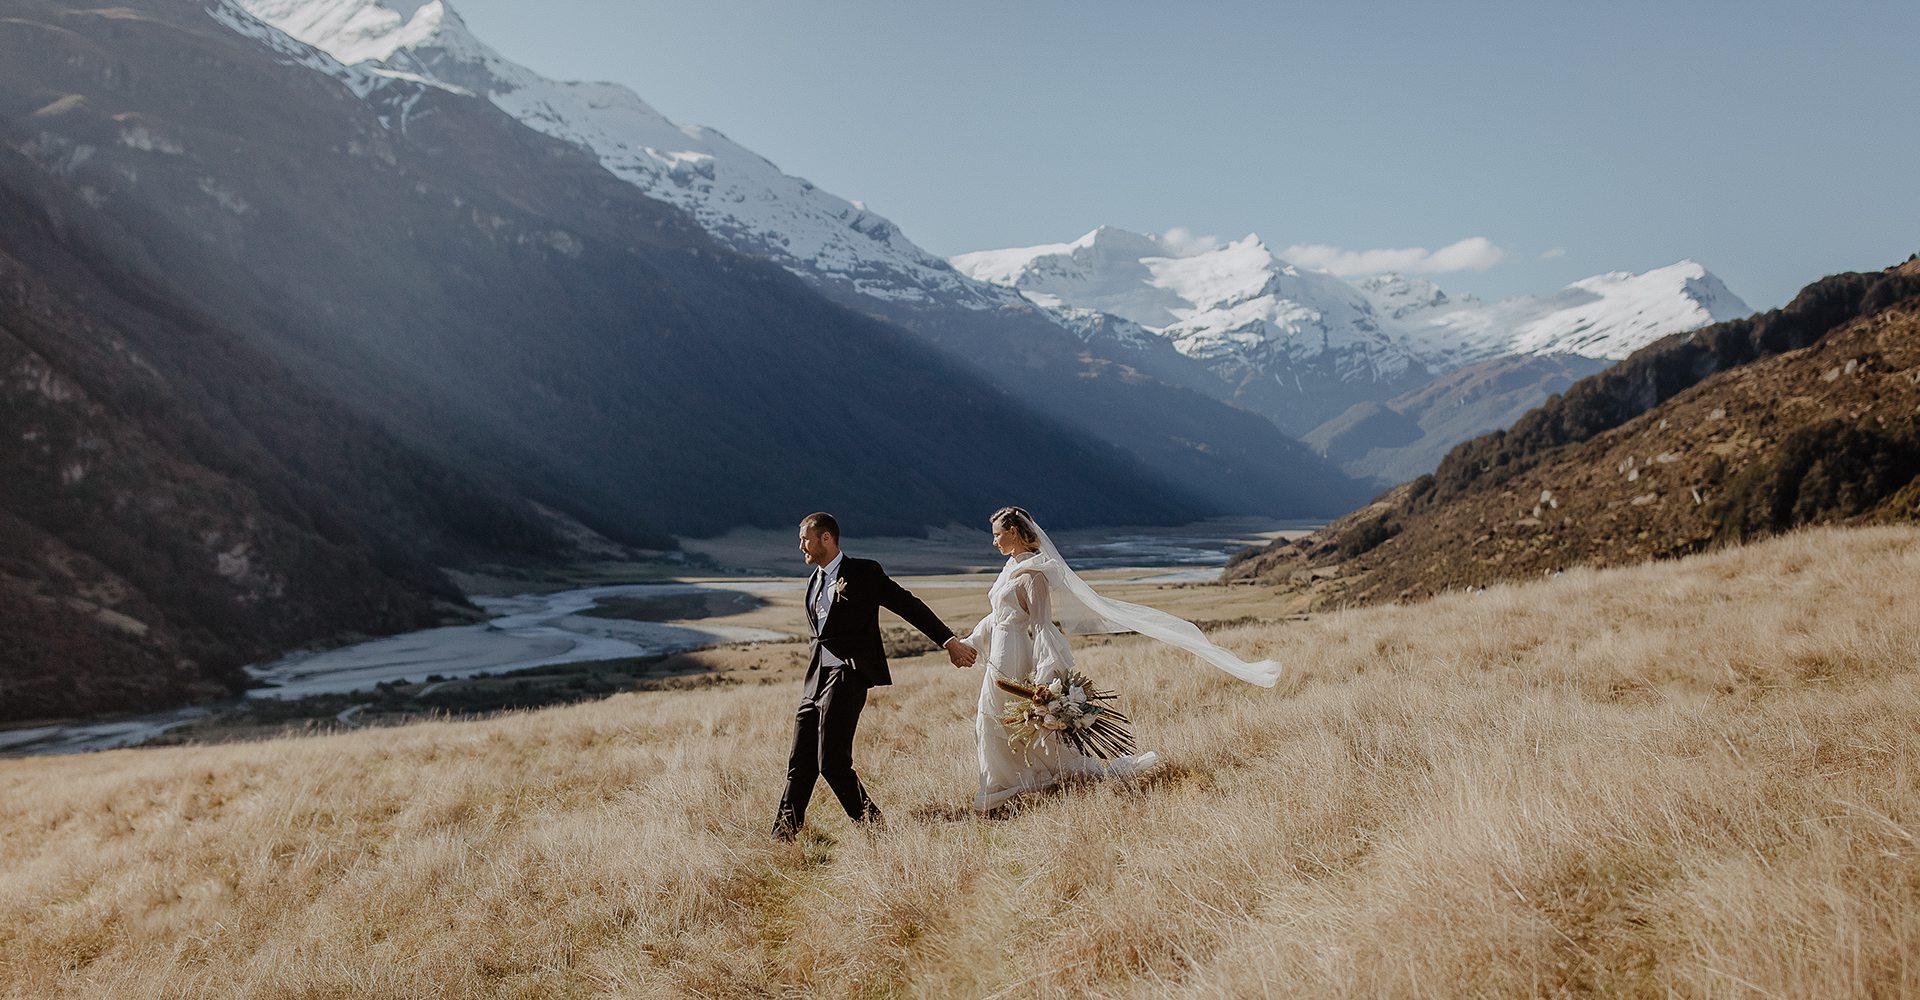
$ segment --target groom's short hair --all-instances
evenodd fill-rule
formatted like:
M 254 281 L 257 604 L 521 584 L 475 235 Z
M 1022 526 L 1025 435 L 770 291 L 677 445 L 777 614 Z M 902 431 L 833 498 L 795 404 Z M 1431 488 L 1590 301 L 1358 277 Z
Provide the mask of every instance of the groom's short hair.
M 832 536 L 837 541 L 841 538 L 840 528 L 836 518 L 828 512 L 815 512 L 805 517 L 800 523 L 799 528 L 804 531 L 814 531 L 818 533 Z

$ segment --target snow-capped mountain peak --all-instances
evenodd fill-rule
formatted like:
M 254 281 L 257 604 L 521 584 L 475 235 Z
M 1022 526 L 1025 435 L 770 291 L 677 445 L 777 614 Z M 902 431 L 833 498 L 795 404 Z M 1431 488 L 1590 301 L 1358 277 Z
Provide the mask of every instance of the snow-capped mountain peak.
M 949 261 L 961 273 L 982 282 L 1014 289 L 1042 307 L 1097 309 L 1153 328 L 1175 322 L 1190 304 L 1175 291 L 1159 286 L 1147 261 L 1164 258 L 1170 252 L 1157 237 L 1103 225 L 1070 242 L 963 254 Z
M 923 317 L 934 329 L 953 330 L 952 307 L 971 312 L 958 328 L 981 329 L 1043 317 L 1086 340 L 1119 343 L 1124 357 L 1159 364 L 1182 384 L 1199 384 L 1300 434 L 1362 399 L 1383 400 L 1454 367 L 1504 355 L 1570 353 L 1615 359 L 1662 335 L 1748 311 L 1711 273 L 1689 261 L 1642 274 L 1614 273 L 1589 278 L 1546 296 L 1487 305 L 1449 296 L 1428 280 L 1385 274 L 1356 283 L 1283 261 L 1255 233 L 1221 245 L 1177 230 L 1154 236 L 1103 225 L 1069 242 L 960 255 L 948 263 L 915 246 L 893 223 L 864 204 L 829 194 L 709 128 L 673 122 L 623 85 L 555 81 L 514 63 L 474 36 L 447 0 L 208 0 L 208 14 L 295 62 L 332 74 L 376 106 L 389 126 L 403 131 L 425 85 L 477 96 L 541 133 L 590 149 L 605 168 L 649 196 L 684 209 L 717 241 L 741 252 L 767 258 L 837 298 L 892 315 Z
M 420 43 L 443 29 L 466 33 L 464 22 L 439 0 L 251 0 L 242 5 L 260 19 L 350 65 L 386 59 L 397 50 Z
M 1166 238 L 1103 226 L 1072 242 L 960 255 L 951 261 L 963 274 L 1018 290 L 1041 306 L 1091 308 L 1116 315 L 1168 336 L 1183 353 L 1198 359 L 1244 358 L 1279 351 L 1290 354 L 1346 348 L 1363 341 L 1378 349 L 1366 352 L 1367 364 L 1393 374 L 1405 369 L 1407 357 L 1379 341 L 1371 302 L 1332 275 L 1299 269 L 1278 258 L 1257 233 L 1223 244 L 1185 252 Z
M 1294 396 L 1334 397 L 1352 391 L 1343 387 L 1396 385 L 1417 368 L 1412 355 L 1385 336 L 1366 297 L 1330 274 L 1300 269 L 1278 258 L 1256 233 L 1222 244 L 1135 233 L 1103 226 L 1072 242 L 964 255 L 952 259 L 960 272 L 1016 289 L 1036 303 L 1056 310 L 1091 309 L 1121 318 L 1166 338 L 1178 352 L 1206 366 L 1228 386 L 1233 399 L 1297 431 L 1309 425 Z
M 1386 272 L 1351 284 L 1325 272 L 1299 269 L 1278 258 L 1257 235 L 1181 255 L 1163 238 L 1103 226 L 1072 242 L 961 254 L 951 261 L 963 274 L 1018 290 L 1043 307 L 1103 310 L 1167 335 L 1192 356 L 1212 355 L 1229 339 L 1243 352 L 1252 345 L 1249 332 L 1296 340 L 1304 330 L 1315 330 L 1328 346 L 1360 342 L 1377 343 L 1385 353 L 1407 355 L 1436 370 L 1507 354 L 1573 354 L 1614 361 L 1666 334 L 1748 314 L 1751 310 L 1698 262 L 1688 260 L 1642 273 L 1614 272 L 1583 279 L 1549 295 L 1485 304 L 1471 297 L 1452 298 L 1431 280 Z
M 1686 260 L 1642 273 L 1616 271 L 1582 279 L 1548 295 L 1507 300 L 1489 305 L 1466 303 L 1408 312 L 1404 317 L 1412 336 L 1437 355 L 1460 364 L 1506 354 L 1519 355 L 1573 354 L 1596 359 L 1619 360 L 1665 335 L 1751 314 L 1752 310 L 1699 262 Z
M 405 78 L 481 96 L 535 130 L 591 149 L 608 170 L 654 197 L 685 209 L 718 241 L 744 253 L 767 258 L 808 280 L 883 300 L 950 304 L 980 310 L 1020 304 L 1018 296 L 997 287 L 965 280 L 942 260 L 911 243 L 892 222 L 863 206 L 827 193 L 806 180 L 784 174 L 774 164 L 713 129 L 674 123 L 621 84 L 553 81 L 509 60 L 473 35 L 454 9 L 443 0 L 236 0 L 255 17 L 359 71 Z
M 1274 292 L 1276 277 L 1298 277 L 1298 271 L 1277 258 L 1255 233 L 1243 238 L 1191 256 L 1160 256 L 1143 261 L 1152 275 L 1153 285 L 1174 291 L 1197 311 L 1231 307 Z
M 1485 304 L 1471 297 L 1451 297 L 1430 279 L 1385 273 L 1351 283 L 1327 272 L 1297 267 L 1280 258 L 1255 234 L 1217 246 L 1101 227 L 1072 242 L 962 254 L 951 261 L 962 273 L 1016 290 L 1041 306 L 1057 310 L 1095 310 L 1122 318 L 1168 339 L 1179 352 L 1206 365 L 1232 389 L 1234 399 L 1298 429 L 1331 416 L 1355 399 L 1382 399 L 1419 380 L 1476 362 L 1510 356 L 1572 354 L 1614 360 L 1668 334 L 1747 314 L 1749 309 L 1698 263 L 1687 261 L 1639 274 L 1616 272 L 1585 279 L 1549 295 Z M 1340 393 L 1314 388 L 1315 380 L 1349 387 Z
M 1453 300 L 1435 282 L 1425 278 L 1409 278 L 1393 271 L 1364 278 L 1356 285 L 1372 299 L 1378 311 L 1395 319 L 1402 319 L 1411 314 L 1450 304 Z

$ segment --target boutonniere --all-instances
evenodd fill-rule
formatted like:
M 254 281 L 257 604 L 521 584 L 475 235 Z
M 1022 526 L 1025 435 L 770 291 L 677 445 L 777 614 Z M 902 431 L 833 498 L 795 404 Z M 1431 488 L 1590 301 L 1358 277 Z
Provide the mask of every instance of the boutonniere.
M 835 602 L 846 600 L 845 591 L 848 583 L 847 579 L 843 577 L 836 580 L 833 585 L 834 597 Z

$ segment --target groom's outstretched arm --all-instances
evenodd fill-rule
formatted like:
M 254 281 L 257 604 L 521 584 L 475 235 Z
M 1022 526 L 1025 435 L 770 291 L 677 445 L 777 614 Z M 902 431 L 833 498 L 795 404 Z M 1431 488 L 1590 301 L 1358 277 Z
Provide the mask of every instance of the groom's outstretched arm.
M 937 644 L 944 644 L 946 640 L 954 637 L 954 633 L 927 606 L 924 602 L 889 577 L 882 568 L 879 572 L 878 603 L 902 618 Z

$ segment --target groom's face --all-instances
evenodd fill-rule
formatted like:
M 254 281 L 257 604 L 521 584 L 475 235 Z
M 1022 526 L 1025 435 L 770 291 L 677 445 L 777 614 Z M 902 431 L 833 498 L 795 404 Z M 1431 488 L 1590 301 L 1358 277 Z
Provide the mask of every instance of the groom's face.
M 802 528 L 799 533 L 799 546 L 806 564 L 819 567 L 827 565 L 838 554 L 839 548 L 837 538 L 816 528 Z

